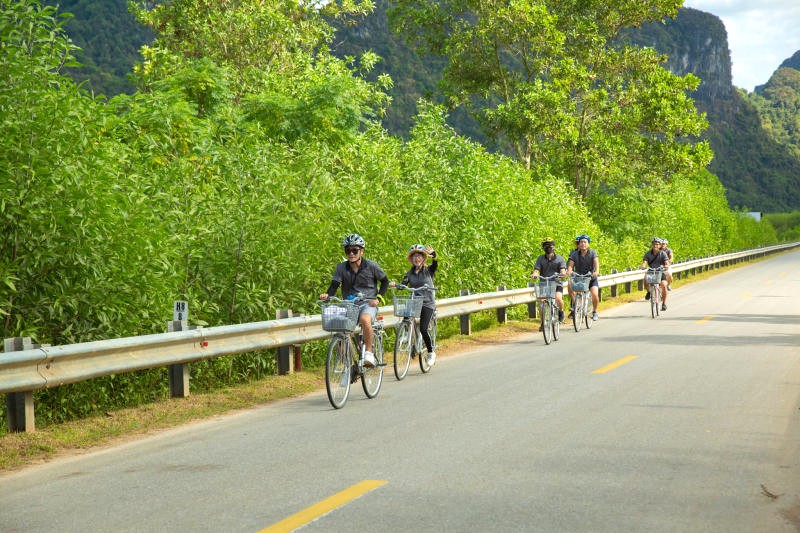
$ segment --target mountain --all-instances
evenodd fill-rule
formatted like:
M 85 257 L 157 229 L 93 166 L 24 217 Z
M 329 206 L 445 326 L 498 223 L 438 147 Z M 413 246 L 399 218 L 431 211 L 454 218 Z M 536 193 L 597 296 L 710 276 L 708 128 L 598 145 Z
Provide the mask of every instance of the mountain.
M 758 111 L 763 128 L 772 139 L 800 160 L 800 130 L 798 130 L 798 117 L 800 117 L 800 53 L 797 53 L 779 67 L 766 84 L 758 87 L 757 92 L 743 95 Z
M 85 83 L 86 89 L 97 94 L 104 94 L 110 97 L 122 93 L 133 93 L 135 89 L 127 77 L 136 62 L 141 60 L 139 52 L 141 46 L 152 42 L 154 36 L 150 30 L 139 23 L 127 7 L 128 0 L 45 0 L 41 4 L 59 6 L 59 12 L 73 14 L 64 27 L 73 42 L 82 49 L 76 55 L 76 59 L 84 66 L 68 70 L 67 74 L 77 81 Z
M 623 37 L 637 44 L 651 46 L 668 56 L 667 67 L 677 74 L 695 73 L 703 81 L 694 95 L 698 109 L 706 113 L 710 124 L 705 135 L 716 155 L 709 168 L 727 188 L 730 206 L 765 211 L 784 211 L 800 208 L 800 159 L 794 156 L 795 146 L 785 143 L 771 120 L 769 132 L 762 127 L 763 106 L 780 105 L 775 92 L 767 92 L 765 84 L 757 93 L 763 100 L 755 100 L 732 85 L 731 64 L 726 31 L 719 17 L 689 8 L 682 8 L 675 19 L 654 23 L 626 32 Z M 88 89 L 111 96 L 120 92 L 132 92 L 133 88 L 125 76 L 138 59 L 140 45 L 151 42 L 152 37 L 127 10 L 126 0 L 63 0 L 48 2 L 76 16 L 65 25 L 68 33 L 84 51 L 79 57 L 86 65 L 82 70 L 69 72 L 75 80 L 87 80 Z M 389 29 L 386 14 L 389 0 L 375 0 L 375 12 L 358 24 L 339 27 L 331 50 L 338 56 L 356 56 L 369 48 L 383 58 L 373 74 L 388 73 L 395 82 L 391 94 L 393 101 L 383 122 L 389 132 L 403 137 L 408 134 L 419 97 L 437 100 L 437 84 L 445 61 L 441 58 L 421 58 Z M 458 131 L 484 143 L 485 139 L 474 121 L 457 110 L 449 120 Z M 800 52 L 783 62 L 782 70 L 800 70 Z M 791 110 L 781 123 L 790 124 L 791 117 L 797 118 L 800 114 Z M 785 75 L 771 85 L 783 85 L 780 94 L 785 94 Z
M 731 206 L 761 211 L 786 211 L 800 208 L 800 158 L 794 156 L 792 151 L 778 142 L 763 128 L 760 113 L 747 94 L 733 87 L 731 76 L 731 64 L 726 31 L 721 20 L 714 15 L 688 8 L 682 8 L 675 19 L 667 20 L 663 23 L 654 23 L 626 32 L 625 37 L 636 44 L 652 47 L 668 56 L 667 66 L 672 72 L 683 75 L 690 72 L 701 78 L 702 82 L 693 96 L 699 110 L 707 114 L 709 127 L 705 135 L 716 155 L 708 169 L 717 175 L 727 190 L 728 201 Z M 800 52 L 787 62 L 800 62 Z M 800 115 L 795 113 L 796 120 Z

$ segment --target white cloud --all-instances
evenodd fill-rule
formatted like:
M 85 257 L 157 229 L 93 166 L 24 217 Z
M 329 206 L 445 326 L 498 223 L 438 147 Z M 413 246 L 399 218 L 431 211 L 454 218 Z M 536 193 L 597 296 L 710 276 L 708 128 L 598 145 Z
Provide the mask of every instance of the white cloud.
M 749 0 L 687 0 L 683 6 L 689 7 L 717 15 L 724 22 L 728 35 L 729 47 L 731 51 L 733 83 L 737 86 L 752 91 L 755 86 L 765 83 L 782 62 L 800 50 L 800 5 L 796 0 L 760 0 L 756 3 Z

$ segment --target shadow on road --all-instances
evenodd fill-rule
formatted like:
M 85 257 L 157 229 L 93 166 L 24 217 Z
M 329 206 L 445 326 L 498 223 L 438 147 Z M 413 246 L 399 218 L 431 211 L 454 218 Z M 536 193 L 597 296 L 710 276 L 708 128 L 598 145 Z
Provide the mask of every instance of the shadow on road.
M 767 336 L 749 335 L 713 335 L 691 334 L 674 334 L 662 333 L 658 335 L 636 335 L 615 337 L 614 341 L 653 344 L 697 346 L 697 345 L 710 346 L 740 346 L 751 345 L 756 347 L 779 346 L 800 346 L 800 334 L 771 334 Z

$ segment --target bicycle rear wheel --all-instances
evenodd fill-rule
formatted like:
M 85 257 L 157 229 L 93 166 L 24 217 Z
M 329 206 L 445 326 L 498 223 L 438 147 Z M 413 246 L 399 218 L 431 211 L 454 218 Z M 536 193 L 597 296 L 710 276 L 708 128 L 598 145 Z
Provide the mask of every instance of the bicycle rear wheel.
M 591 293 L 586 293 L 584 300 L 584 318 L 585 324 L 587 329 L 591 329 L 593 322 L 593 315 L 589 314 L 589 303 L 591 300 Z
M 546 346 L 552 342 L 552 308 L 549 302 L 545 300 L 542 301 L 540 306 L 541 324 L 541 328 Z
M 343 336 L 336 335 L 332 338 L 330 343 L 326 361 L 325 375 L 327 396 L 332 406 L 337 409 L 343 408 L 347 400 L 350 388 L 351 380 L 351 363 L 350 344 L 348 339 Z
M 384 334 L 382 329 L 374 329 L 373 346 L 373 351 L 376 361 L 376 365 L 372 367 L 364 367 L 362 371 L 362 387 L 367 397 L 372 398 L 376 397 L 379 393 L 382 382 L 383 371 L 385 365 L 383 361 L 383 338 Z
M 574 299 L 573 324 L 575 332 L 579 332 L 582 326 L 584 309 L 584 302 L 585 296 L 583 292 L 574 292 Z
M 396 336 L 394 350 L 394 372 L 397 380 L 402 380 L 406 376 L 410 366 L 412 352 L 413 346 L 412 325 L 410 321 L 404 319 L 398 327 L 396 331 Z
M 554 340 L 558 341 L 560 337 L 560 321 L 558 318 L 558 307 L 554 305 L 551 308 L 551 313 L 553 313 L 552 327 L 552 331 Z

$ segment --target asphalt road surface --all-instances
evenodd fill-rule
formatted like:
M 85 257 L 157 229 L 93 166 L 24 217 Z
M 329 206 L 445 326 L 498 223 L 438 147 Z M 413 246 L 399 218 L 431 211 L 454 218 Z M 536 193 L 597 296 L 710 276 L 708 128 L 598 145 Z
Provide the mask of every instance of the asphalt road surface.
M 406 380 L 398 383 L 388 367 L 379 397 L 369 401 L 357 385 L 344 409 L 332 410 L 323 391 L 171 431 L 124 445 L 0 476 L 0 532 L 172 531 L 256 532 L 274 525 L 274 530 L 331 531 L 412 531 L 773 532 L 800 531 L 800 252 L 796 251 L 725 273 L 669 292 L 669 309 L 654 321 L 644 300 L 607 310 L 591 330 L 575 333 L 566 323 L 559 341 L 546 347 L 539 333 L 440 360 L 430 374 L 422 375 L 415 364 Z

